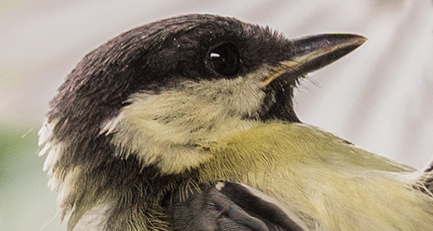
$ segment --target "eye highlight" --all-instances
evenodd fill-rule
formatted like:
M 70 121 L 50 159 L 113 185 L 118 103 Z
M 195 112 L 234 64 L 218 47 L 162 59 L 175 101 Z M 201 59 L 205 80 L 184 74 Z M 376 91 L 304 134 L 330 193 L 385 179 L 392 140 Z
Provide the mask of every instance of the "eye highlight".
M 239 72 L 240 68 L 240 62 L 239 51 L 235 44 L 229 43 L 225 43 L 211 49 L 208 53 L 207 57 L 210 68 L 217 73 L 226 76 L 231 76 L 235 75 Z

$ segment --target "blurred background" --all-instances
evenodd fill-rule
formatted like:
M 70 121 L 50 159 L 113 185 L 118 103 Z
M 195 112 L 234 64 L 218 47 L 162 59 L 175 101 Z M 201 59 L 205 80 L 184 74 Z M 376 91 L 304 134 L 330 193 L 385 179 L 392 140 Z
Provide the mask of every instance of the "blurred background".
M 56 215 L 56 194 L 48 191 L 46 173 L 42 171 L 44 157 L 38 157 L 37 133 L 48 107 L 48 103 L 65 77 L 85 54 L 118 34 L 131 28 L 163 18 L 190 13 L 208 13 L 235 17 L 244 21 L 269 26 L 291 38 L 320 33 L 340 32 L 361 34 L 369 39 L 365 44 L 339 61 L 308 76 L 296 93 L 296 111 L 303 122 L 315 125 L 341 136 L 366 149 L 420 169 L 429 162 L 433 154 L 433 6 L 432 0 L 349 0 L 304 1 L 298 0 L 263 1 L 256 0 L 218 1 L 189 0 L 177 1 L 160 0 L 156 1 L 112 0 L 100 1 L 0 0 L 0 230 L 28 231 L 33 230 L 65 230 L 65 225 L 58 226 L 59 219 Z

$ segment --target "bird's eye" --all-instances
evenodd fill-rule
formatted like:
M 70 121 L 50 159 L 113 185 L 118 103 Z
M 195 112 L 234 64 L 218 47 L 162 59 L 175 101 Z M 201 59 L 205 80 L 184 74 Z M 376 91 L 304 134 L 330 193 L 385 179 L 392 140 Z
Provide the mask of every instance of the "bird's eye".
M 208 56 L 210 66 L 216 73 L 227 76 L 232 76 L 238 73 L 240 69 L 240 63 L 239 52 L 237 48 L 234 44 L 229 43 L 225 43 L 214 48 L 209 51 Z

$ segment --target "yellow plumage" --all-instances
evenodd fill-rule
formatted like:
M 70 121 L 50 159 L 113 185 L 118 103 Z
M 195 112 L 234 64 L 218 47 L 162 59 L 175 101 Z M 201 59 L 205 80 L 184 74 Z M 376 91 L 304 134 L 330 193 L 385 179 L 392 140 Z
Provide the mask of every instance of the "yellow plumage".
M 250 130 L 232 135 L 218 142 L 210 149 L 214 158 L 203 165 L 200 171 L 201 181 L 206 182 L 222 179 L 235 182 L 241 182 L 258 189 L 279 201 L 296 214 L 313 230 L 431 230 L 433 222 L 433 199 L 429 196 L 412 187 L 417 183 L 414 176 L 420 176 L 413 168 L 400 164 L 358 148 L 331 134 L 310 126 L 299 124 L 279 123 L 275 122 L 260 125 Z

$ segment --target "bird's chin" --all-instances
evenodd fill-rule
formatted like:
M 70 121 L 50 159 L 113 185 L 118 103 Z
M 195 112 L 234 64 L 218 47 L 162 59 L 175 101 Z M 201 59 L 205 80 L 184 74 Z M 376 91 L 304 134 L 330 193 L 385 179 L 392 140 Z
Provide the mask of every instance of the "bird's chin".
M 300 121 L 295 112 L 293 106 L 293 101 L 292 99 L 293 91 L 289 85 L 285 85 L 287 86 L 280 88 L 284 90 L 280 90 L 276 91 L 272 90 L 266 92 L 266 96 L 263 103 L 261 108 L 258 113 L 258 120 L 263 122 L 273 120 L 283 121 L 290 122 L 300 122 Z

